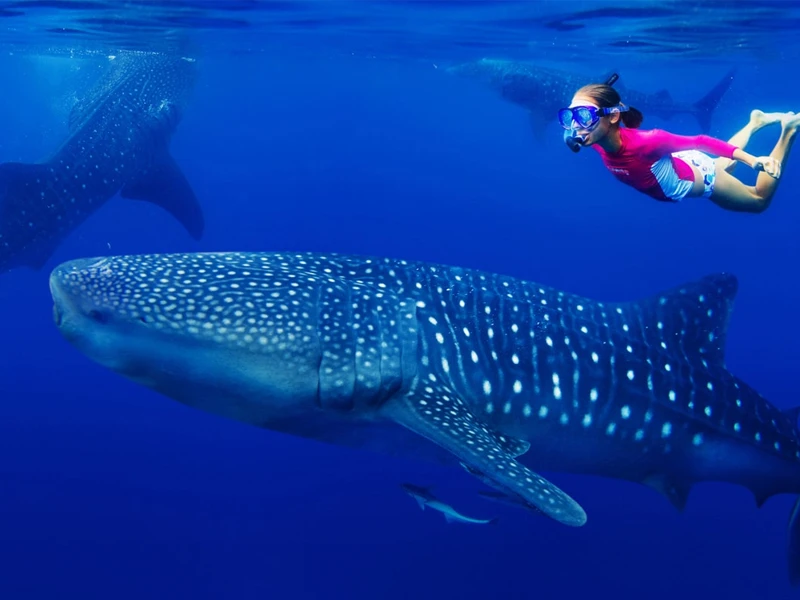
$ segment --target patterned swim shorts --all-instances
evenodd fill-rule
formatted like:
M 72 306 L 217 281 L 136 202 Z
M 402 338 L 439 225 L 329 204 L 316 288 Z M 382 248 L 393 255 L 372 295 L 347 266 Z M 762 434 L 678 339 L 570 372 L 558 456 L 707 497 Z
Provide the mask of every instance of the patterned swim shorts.
M 702 197 L 709 199 L 713 191 L 716 179 L 715 164 L 715 159 L 697 150 L 687 150 L 673 153 L 672 156 L 682 160 L 688 164 L 697 168 L 703 178 L 704 190 Z

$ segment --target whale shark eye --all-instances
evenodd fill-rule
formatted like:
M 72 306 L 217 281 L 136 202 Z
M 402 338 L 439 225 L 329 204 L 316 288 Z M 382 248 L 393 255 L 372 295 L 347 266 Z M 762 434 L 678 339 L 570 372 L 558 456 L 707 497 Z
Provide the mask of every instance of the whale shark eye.
M 148 324 L 153 323 L 154 321 L 153 317 L 143 314 L 139 315 L 138 314 L 138 319 L 141 323 Z
M 97 309 L 93 309 L 89 311 L 88 316 L 90 319 L 98 323 L 108 323 L 110 316 L 105 312 Z

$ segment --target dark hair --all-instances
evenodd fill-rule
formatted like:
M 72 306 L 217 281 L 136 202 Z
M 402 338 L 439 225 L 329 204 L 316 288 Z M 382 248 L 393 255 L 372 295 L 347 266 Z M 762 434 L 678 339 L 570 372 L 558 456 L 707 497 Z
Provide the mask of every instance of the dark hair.
M 612 86 L 604 84 L 589 84 L 579 89 L 575 95 L 579 95 L 587 97 L 591 99 L 601 108 L 608 108 L 616 106 L 621 103 L 621 98 L 618 92 Z M 643 115 L 638 109 L 629 106 L 627 111 L 620 113 L 620 117 L 623 124 L 629 128 L 639 128 L 643 120 Z

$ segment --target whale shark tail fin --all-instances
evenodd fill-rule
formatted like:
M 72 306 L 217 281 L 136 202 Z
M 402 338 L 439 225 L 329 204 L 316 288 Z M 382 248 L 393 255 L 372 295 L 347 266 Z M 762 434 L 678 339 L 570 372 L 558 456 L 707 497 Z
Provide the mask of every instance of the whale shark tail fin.
M 698 122 L 703 133 L 708 133 L 711 128 L 711 119 L 714 111 L 725 94 L 729 90 L 736 72 L 735 68 L 729 71 L 703 98 L 693 104 L 694 111 L 694 115 Z
M 792 586 L 800 586 L 800 497 L 799 495 L 789 515 L 788 528 L 787 562 L 789 581 Z M 783 412 L 790 420 L 792 424 L 796 426 L 800 417 L 800 405 L 783 411 Z
M 791 585 L 796 586 L 800 585 L 800 497 L 798 497 L 790 513 L 788 528 L 788 534 L 787 563 L 789 579 Z
M 161 160 L 123 187 L 120 193 L 124 198 L 148 201 L 159 206 L 168 212 L 179 221 L 191 236 L 196 240 L 201 238 L 204 230 L 204 217 L 202 209 L 189 183 L 172 157 L 166 151 Z

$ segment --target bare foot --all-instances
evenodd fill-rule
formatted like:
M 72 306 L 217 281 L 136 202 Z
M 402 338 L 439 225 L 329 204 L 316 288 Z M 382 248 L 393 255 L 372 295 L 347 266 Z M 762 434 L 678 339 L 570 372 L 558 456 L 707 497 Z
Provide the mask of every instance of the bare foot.
M 794 133 L 800 126 L 800 114 L 796 114 L 792 112 L 787 112 L 781 117 L 780 121 L 783 131 Z
M 756 109 L 750 112 L 750 125 L 757 129 L 770 124 L 779 122 L 786 113 L 774 112 L 770 113 L 766 113 L 760 110 Z

